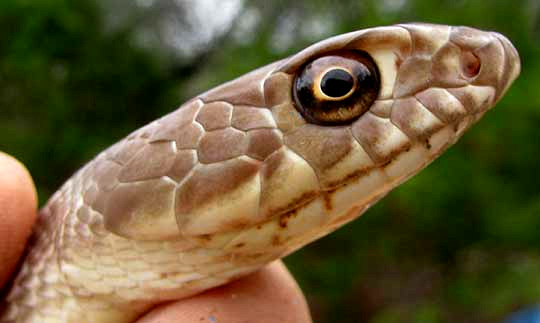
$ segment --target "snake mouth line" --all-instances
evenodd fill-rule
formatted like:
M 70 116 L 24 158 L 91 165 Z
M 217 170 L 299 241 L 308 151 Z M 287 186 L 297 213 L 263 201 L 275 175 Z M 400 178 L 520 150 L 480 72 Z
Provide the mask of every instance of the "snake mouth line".
M 385 170 L 395 162 L 399 162 L 399 155 L 410 152 L 412 147 L 421 146 L 429 153 L 426 159 L 413 170 L 406 173 L 402 174 L 396 178 L 392 178 L 385 176 L 385 181 L 378 189 L 374 191 L 370 198 L 361 197 L 357 204 L 361 204 L 374 199 L 373 197 L 386 194 L 388 191 L 404 182 L 416 174 L 435 159 L 458 139 L 463 134 L 465 129 L 460 129 L 461 120 L 448 124 L 438 131 L 433 133 L 431 137 L 421 140 L 414 141 L 411 145 L 390 157 L 388 160 L 379 163 L 373 166 L 354 171 L 341 179 L 330 183 L 327 187 L 316 192 L 311 192 L 303 195 L 290 205 L 277 210 L 272 217 L 258 225 L 277 220 L 281 228 L 286 228 L 289 219 L 294 218 L 300 211 L 311 203 L 319 198 L 322 200 L 325 210 L 329 213 L 335 209 L 333 198 L 335 193 L 369 175 L 373 172 L 378 172 L 385 174 Z M 430 139 L 438 133 L 441 133 L 449 129 L 452 131 L 452 137 L 435 151 Z M 471 113 L 466 117 L 472 119 L 468 123 L 465 128 L 469 128 L 486 111 L 482 111 L 475 113 Z M 355 209 L 360 209 L 363 207 L 356 204 Z M 338 218 L 342 215 L 335 215 Z

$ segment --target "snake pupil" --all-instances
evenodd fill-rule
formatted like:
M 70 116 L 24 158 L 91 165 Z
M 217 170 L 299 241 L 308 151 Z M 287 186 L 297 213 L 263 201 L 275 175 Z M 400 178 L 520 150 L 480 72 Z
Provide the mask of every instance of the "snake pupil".
M 325 74 L 322 79 L 320 85 L 323 93 L 330 97 L 337 98 L 341 97 L 345 95 L 350 92 L 354 85 L 354 79 L 352 75 L 346 71 L 341 69 L 332 69 Z

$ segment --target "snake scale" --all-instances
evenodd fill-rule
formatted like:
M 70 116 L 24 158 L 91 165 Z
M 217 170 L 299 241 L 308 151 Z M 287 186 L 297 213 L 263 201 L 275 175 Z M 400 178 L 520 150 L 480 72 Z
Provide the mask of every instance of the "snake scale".
M 193 98 L 171 113 L 137 130 L 93 159 L 68 180 L 50 199 L 40 212 L 25 260 L 4 302 L 0 322 L 58 322 L 124 323 L 131 322 L 157 304 L 193 295 L 246 275 L 355 219 L 394 188 L 428 165 L 499 101 L 521 70 L 518 52 L 504 36 L 471 28 L 424 24 L 404 24 L 357 31 L 326 39 L 282 60 L 263 67 Z

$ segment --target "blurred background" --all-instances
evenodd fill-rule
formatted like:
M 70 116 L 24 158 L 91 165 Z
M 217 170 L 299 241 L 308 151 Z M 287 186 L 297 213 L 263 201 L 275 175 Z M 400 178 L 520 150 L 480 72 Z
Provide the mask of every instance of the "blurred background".
M 496 109 L 492 111 L 457 144 L 430 167 L 396 190 L 359 219 L 287 258 L 286 262 L 298 280 L 309 301 L 315 322 L 366 322 L 370 323 L 417 322 L 501 322 L 508 314 L 540 302 L 540 4 L 537 0 L 442 0 L 251 1 L 233 0 L 0 0 L 0 149 L 17 157 L 27 165 L 35 179 L 42 204 L 78 167 L 129 132 L 170 111 L 194 95 L 255 68 L 291 54 L 311 43 L 332 35 L 372 26 L 414 21 L 467 25 L 501 32 L 512 40 L 520 52 L 523 64 L 522 75 Z

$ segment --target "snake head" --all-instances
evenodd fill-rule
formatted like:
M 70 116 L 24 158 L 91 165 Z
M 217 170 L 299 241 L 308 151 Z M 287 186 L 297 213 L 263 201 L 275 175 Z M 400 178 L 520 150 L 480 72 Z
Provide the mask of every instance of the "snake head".
M 103 216 L 104 229 L 131 239 L 149 240 L 191 238 L 201 243 L 215 237 L 237 252 L 274 248 L 280 255 L 289 252 L 355 218 L 392 189 L 433 161 L 503 96 L 520 71 L 519 57 L 511 43 L 502 35 L 470 28 L 420 24 L 407 24 L 361 30 L 321 41 L 290 57 L 257 70 L 196 97 L 174 112 L 135 132 L 98 158 L 104 160 L 93 168 L 103 168 L 86 194 L 88 203 Z
M 228 102 L 233 106 L 232 119 L 243 106 L 261 107 L 260 114 L 270 112 L 275 126 L 260 127 L 267 130 L 248 130 L 248 135 L 260 132 L 251 138 L 246 154 L 262 162 L 257 177 L 255 205 L 249 210 L 249 221 L 240 221 L 246 228 L 266 220 L 273 223 L 262 236 L 272 236 L 275 244 L 302 236 L 302 232 L 310 232 L 312 237 L 325 233 L 354 218 L 395 187 L 427 165 L 458 139 L 463 133 L 501 98 L 520 71 L 519 57 L 511 43 L 502 35 L 470 28 L 420 24 L 406 24 L 397 26 L 374 28 L 345 34 L 319 42 L 284 60 L 266 67 L 202 95 L 203 102 Z M 233 244 L 248 246 L 251 238 L 259 234 L 252 228 L 233 240 Z M 237 219 L 248 219 L 242 215 Z

